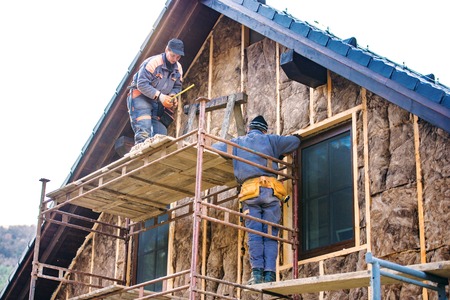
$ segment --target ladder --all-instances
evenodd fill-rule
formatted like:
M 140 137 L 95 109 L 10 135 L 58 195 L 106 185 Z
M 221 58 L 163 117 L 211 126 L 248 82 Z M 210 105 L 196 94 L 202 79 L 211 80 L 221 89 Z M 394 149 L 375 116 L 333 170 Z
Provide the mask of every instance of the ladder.
M 246 133 L 241 105 L 247 103 L 247 95 L 244 93 L 237 93 L 226 96 L 223 96 L 216 98 L 210 100 L 206 105 L 205 112 L 213 111 L 219 109 L 225 108 L 225 113 L 219 137 L 225 139 L 229 136 L 228 132 L 232 117 L 233 114 L 236 125 L 237 132 L 240 137 Z M 184 113 L 188 115 L 188 120 L 182 134 L 189 132 L 193 129 L 195 119 L 199 112 L 199 103 L 185 105 L 183 109 Z

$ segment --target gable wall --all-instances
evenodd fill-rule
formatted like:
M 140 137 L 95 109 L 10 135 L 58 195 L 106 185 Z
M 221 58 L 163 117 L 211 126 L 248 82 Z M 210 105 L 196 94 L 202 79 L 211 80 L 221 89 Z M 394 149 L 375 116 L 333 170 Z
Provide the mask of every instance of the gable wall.
M 184 87 L 195 84 L 195 88 L 182 95 L 182 105 L 191 104 L 200 96 L 211 98 L 244 92 L 248 95 L 248 102 L 244 107 L 243 113 L 246 124 L 256 115 L 263 114 L 269 124 L 271 133 L 291 134 L 296 131 L 306 136 L 317 132 L 320 124 L 327 123 L 334 124 L 335 115 L 343 114 L 352 121 L 355 133 L 354 162 L 355 183 L 357 187 L 358 242 L 354 248 L 312 259 L 301 261 L 299 265 L 299 278 L 325 274 L 333 274 L 367 269 L 363 255 L 369 248 L 375 256 L 403 264 L 410 264 L 450 259 L 450 234 L 448 228 L 450 172 L 449 161 L 449 134 L 425 122 L 418 121 L 407 112 L 335 74 L 330 73 L 327 85 L 313 89 L 288 79 L 278 64 L 278 57 L 286 48 L 266 38 L 247 47 L 242 47 L 241 25 L 223 16 L 189 70 L 185 70 Z M 209 223 L 204 231 L 207 238 L 199 259 L 199 264 L 206 264 L 206 275 L 233 282 L 239 277 L 244 282 L 248 280 L 250 273 L 244 235 L 237 236 L 236 229 Z M 169 273 L 189 269 L 192 237 L 192 218 L 184 218 L 172 224 L 171 251 Z M 87 245 L 76 263 L 81 270 L 90 268 L 90 257 L 95 256 L 96 264 L 104 267 L 96 270 L 112 275 L 116 265 L 123 261 L 123 252 L 109 253 L 116 248 L 111 241 L 101 241 L 103 248 L 95 240 L 95 252 Z M 324 299 L 335 299 L 346 297 L 353 299 L 367 299 L 367 288 L 345 291 L 323 292 Z M 281 251 L 280 276 L 284 279 L 291 279 L 290 247 L 283 247 Z M 219 110 L 208 114 L 208 132 L 219 134 L 225 110 Z M 386 287 L 384 294 L 399 297 L 421 294 L 420 289 L 398 286 Z M 178 118 L 169 132 L 172 135 L 185 133 L 187 116 L 178 109 Z M 232 294 L 230 288 L 223 285 L 209 283 L 207 289 L 222 294 Z M 174 280 L 175 285 L 187 284 L 189 277 Z M 238 202 L 227 204 L 230 209 L 238 210 Z M 417 170 L 423 177 L 421 186 L 417 184 Z M 228 133 L 236 136 L 236 129 L 233 123 Z M 290 220 L 291 213 L 285 209 L 285 222 Z M 106 261 L 98 261 L 99 257 L 108 253 Z M 220 220 L 222 213 L 215 213 Z M 424 212 L 420 214 L 421 202 Z M 69 292 L 62 289 L 61 295 Z M 423 189 L 423 200 L 419 195 Z M 312 300 L 318 295 L 311 295 Z
M 417 169 L 414 138 L 419 136 L 420 142 L 424 143 L 423 126 L 434 132 L 438 131 L 434 139 L 427 142 L 433 148 L 441 149 L 436 165 L 448 166 L 448 142 L 448 134 L 424 122 L 419 122 L 419 132 L 414 131 L 414 116 L 374 94 L 333 73 L 329 73 L 328 84 L 314 89 L 289 80 L 277 63 L 277 56 L 286 49 L 267 38 L 245 48 L 245 64 L 240 66 L 244 71 L 244 91 L 248 96 L 248 102 L 243 112 L 246 124 L 256 115 L 263 114 L 269 124 L 271 133 L 290 134 L 297 131 L 307 135 L 321 122 L 330 122 L 337 114 L 350 113 L 356 134 L 355 141 L 355 172 L 358 198 L 359 230 L 359 242 L 355 248 L 316 259 L 300 261 L 300 277 L 347 272 L 367 269 L 364 255 L 369 248 L 375 256 L 404 264 L 410 264 L 448 259 L 449 234 L 441 230 L 448 227 L 448 220 L 436 214 L 436 206 L 448 211 L 448 201 L 442 192 L 448 185 L 448 169 L 437 175 L 441 182 L 431 181 L 424 176 L 424 215 L 418 216 L 419 199 L 417 195 L 416 173 Z M 238 81 L 231 79 L 239 76 L 238 38 L 229 32 L 230 28 L 235 28 L 237 34 L 241 30 L 224 17 L 216 27 L 212 35 L 214 45 L 230 45 L 230 49 L 221 47 L 223 54 L 219 55 L 214 48 L 210 94 L 212 98 L 240 92 Z M 210 132 L 217 134 L 220 130 L 223 111 L 214 112 L 209 127 Z M 346 293 L 355 298 L 367 297 L 366 289 L 357 289 Z M 280 261 L 281 277 L 290 278 L 290 269 Z M 244 252 L 244 265 L 241 271 L 244 283 L 248 278 L 249 272 Z M 433 196 L 441 199 L 441 205 L 426 199 L 433 189 Z M 326 297 L 336 297 L 342 292 L 325 292 Z M 212 254 L 215 247 L 213 240 L 205 253 Z M 400 294 L 402 287 L 397 287 L 385 292 Z M 426 245 L 420 245 L 419 234 L 425 234 Z M 236 264 L 237 258 L 233 256 L 232 261 L 224 261 L 223 265 Z M 430 160 L 421 158 L 420 164 L 430 164 Z M 223 78 L 227 78 L 227 85 L 223 86 Z M 230 134 L 237 135 L 231 127 Z M 418 293 L 414 287 L 410 293 Z M 220 263 L 213 268 L 221 269 Z M 446 237 L 446 242 L 438 235 Z M 234 37 L 232 42 L 227 38 Z

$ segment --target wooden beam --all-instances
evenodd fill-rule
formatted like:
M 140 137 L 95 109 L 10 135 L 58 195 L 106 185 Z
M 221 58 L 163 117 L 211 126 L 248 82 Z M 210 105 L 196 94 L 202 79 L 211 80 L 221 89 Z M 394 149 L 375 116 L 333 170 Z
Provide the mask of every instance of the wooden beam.
M 416 187 L 417 191 L 418 219 L 419 236 L 420 252 L 420 258 L 422 263 L 426 263 L 426 252 L 425 229 L 424 213 L 423 200 L 423 184 L 421 163 L 420 150 L 420 134 L 418 126 L 418 118 L 415 114 L 413 117 L 414 141 L 414 145 L 416 173 Z M 424 288 L 422 291 L 423 300 L 428 300 L 428 294 L 427 289 Z
M 360 238 L 360 219 L 358 189 L 358 145 L 357 140 L 358 142 L 357 119 L 357 113 L 356 111 L 352 113 L 352 156 L 353 178 L 353 194 L 354 216 L 354 230 L 355 246 L 360 246 L 361 243 Z
M 342 112 L 332 117 L 311 125 L 306 128 L 299 130 L 295 132 L 303 137 L 309 136 L 315 134 L 319 132 L 327 129 L 335 125 L 343 122 L 352 118 L 352 113 L 361 110 L 362 106 L 359 105 L 352 108 Z
M 231 96 L 237 97 L 235 102 L 237 106 L 239 104 L 243 104 L 247 103 L 247 95 L 244 93 L 236 93 L 226 96 L 221 96 L 213 99 L 206 104 L 206 112 L 224 108 L 226 108 L 227 104 Z M 191 104 L 189 105 L 185 105 L 183 109 L 185 114 L 189 114 L 190 108 L 193 106 L 197 107 L 196 108 L 196 114 L 200 113 L 199 112 L 199 105 L 197 104 Z
M 328 118 L 332 117 L 331 95 L 332 89 L 332 83 L 331 79 L 330 72 L 331 71 L 327 70 L 327 114 Z
M 362 105 L 363 119 L 363 141 L 364 145 L 363 149 L 364 153 L 364 171 L 365 201 L 365 205 L 366 235 L 367 251 L 370 252 L 372 251 L 371 244 L 371 219 L 370 215 L 371 207 L 370 179 L 369 172 L 369 150 L 368 125 L 368 118 L 366 90 L 363 88 L 361 88 Z
M 221 138 L 226 139 L 228 132 L 229 126 L 230 128 L 231 115 L 234 111 L 235 104 L 236 102 L 236 98 L 235 94 L 228 96 L 228 100 L 226 108 L 223 119 L 220 135 Z
M 322 275 L 311 277 L 269 283 L 258 286 L 260 288 L 265 291 L 268 291 L 284 295 L 311 293 L 316 293 L 322 291 L 339 290 L 369 286 L 370 282 L 370 271 L 361 271 L 346 273 L 327 275 Z
M 245 125 L 243 117 L 242 109 L 242 105 L 235 105 L 234 108 L 234 115 L 238 136 L 242 136 L 246 134 Z
M 313 88 L 309 88 L 309 119 L 310 125 L 311 127 L 314 123 L 314 90 Z
M 280 86 L 280 47 L 279 43 L 276 43 L 276 80 L 275 84 L 276 88 L 276 131 L 275 133 L 279 135 L 281 134 L 281 107 Z
M 210 36 L 209 51 L 208 73 L 208 99 L 212 99 L 212 87 L 214 63 L 214 32 L 213 30 Z M 211 111 L 207 111 L 209 112 L 206 112 L 207 117 L 206 124 L 206 132 L 210 133 L 211 129 L 211 122 L 212 116 Z

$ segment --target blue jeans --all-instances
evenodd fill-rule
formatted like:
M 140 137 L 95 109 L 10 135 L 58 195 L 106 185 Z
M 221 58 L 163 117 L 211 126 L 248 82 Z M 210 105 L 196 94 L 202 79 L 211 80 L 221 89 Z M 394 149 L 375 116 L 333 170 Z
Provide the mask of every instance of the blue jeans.
M 276 271 L 276 261 L 278 253 L 278 241 L 270 238 L 264 237 L 258 234 L 248 233 L 248 243 L 250 258 L 250 263 L 252 268 L 261 268 L 265 271 Z M 243 211 L 253 217 L 259 218 L 263 220 L 278 224 L 281 219 L 281 208 L 280 201 L 277 197 L 273 196 L 273 190 L 269 188 L 260 188 L 260 195 L 257 197 L 243 201 Z M 265 233 L 268 233 L 268 225 L 256 221 L 245 219 L 245 227 Z M 272 236 L 278 236 L 279 229 L 272 227 Z
M 133 99 L 131 93 L 127 98 L 127 106 L 130 117 L 131 126 L 135 134 L 134 136 L 135 144 L 138 144 L 145 141 L 147 138 L 152 137 L 157 134 L 167 135 L 167 128 L 158 120 L 157 113 L 158 105 L 156 101 L 153 101 L 146 97 L 142 95 L 137 97 Z

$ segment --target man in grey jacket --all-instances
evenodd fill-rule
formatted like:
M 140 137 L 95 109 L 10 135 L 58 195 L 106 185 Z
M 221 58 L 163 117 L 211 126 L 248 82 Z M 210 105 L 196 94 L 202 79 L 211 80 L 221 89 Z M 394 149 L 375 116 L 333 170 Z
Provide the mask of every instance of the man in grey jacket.
M 156 134 L 167 135 L 167 128 L 173 120 L 173 108 L 177 106 L 176 99 L 172 97 L 177 94 L 182 90 L 183 72 L 181 64 L 177 61 L 184 55 L 184 45 L 182 41 L 178 39 L 171 39 L 165 48 L 165 52 L 148 58 L 141 64 L 138 72 L 134 75 L 127 101 L 127 105 L 130 116 L 130 122 L 135 135 L 135 145 L 144 142 L 147 138 L 152 137 Z
M 277 175 L 271 172 L 238 160 L 233 160 L 234 174 L 237 181 L 241 186 L 241 191 L 238 198 L 242 203 L 244 213 L 266 221 L 279 224 L 281 218 L 281 207 L 280 200 L 284 200 L 287 194 L 282 183 L 277 180 Z M 268 126 L 263 116 L 259 115 L 252 120 L 249 126 L 249 132 L 244 136 L 231 139 L 231 141 L 241 146 L 275 158 L 279 158 L 286 154 L 290 153 L 300 146 L 300 136 L 284 136 L 267 134 Z M 248 243 L 252 276 L 248 284 L 254 284 L 275 281 L 276 277 L 276 260 L 278 253 L 278 244 L 277 240 L 261 236 L 257 234 L 248 233 Z M 263 166 L 267 166 L 267 159 L 252 152 L 233 147 L 233 155 Z M 268 225 L 253 220 L 245 219 L 245 227 L 268 234 Z M 227 144 L 220 142 L 211 146 L 226 153 Z M 278 236 L 278 228 L 272 228 L 272 235 Z M 278 170 L 278 163 L 272 162 L 272 169 Z

